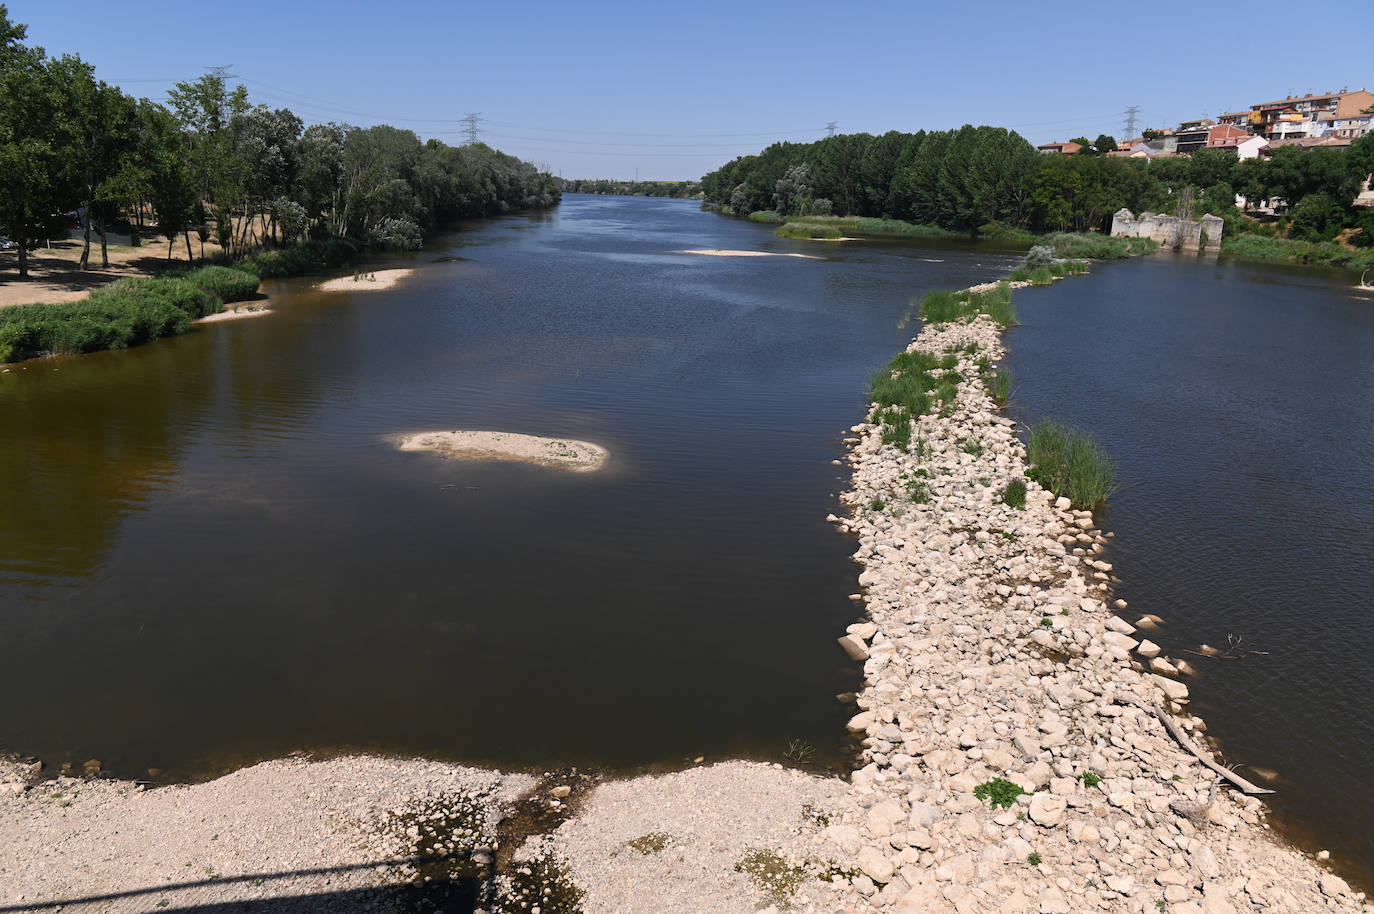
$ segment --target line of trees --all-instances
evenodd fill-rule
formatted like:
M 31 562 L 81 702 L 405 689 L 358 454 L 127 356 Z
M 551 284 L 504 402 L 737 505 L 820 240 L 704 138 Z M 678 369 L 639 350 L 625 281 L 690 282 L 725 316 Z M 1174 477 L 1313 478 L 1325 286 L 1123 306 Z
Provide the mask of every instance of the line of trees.
M 609 179 L 566 179 L 559 178 L 558 183 L 561 190 L 566 193 L 577 193 L 607 195 L 660 197 L 677 198 L 700 198 L 702 194 L 702 184 L 698 181 L 628 181 Z
M 758 154 L 737 158 L 702 178 L 705 199 L 740 214 L 772 209 L 784 216 L 835 215 L 897 219 L 977 235 L 1001 226 L 1039 231 L 1107 231 L 1116 210 L 1174 212 L 1182 201 L 1195 200 L 1198 213 L 1209 211 L 1228 219 L 1230 232 L 1248 227 L 1235 205 L 1236 193 L 1251 201 L 1280 197 L 1290 208 L 1278 228 L 1298 238 L 1331 238 L 1347 227 L 1363 229 L 1349 237 L 1357 243 L 1374 244 L 1374 212 L 1351 205 L 1374 167 L 1374 134 L 1360 139 L 1348 149 L 1284 147 L 1268 159 L 1238 161 L 1234 152 L 1204 148 L 1192 156 L 1148 160 L 1104 155 L 1116 145 L 1109 136 L 1100 137 L 1075 156 L 1042 155 L 1017 133 L 999 128 L 966 126 L 952 131 L 840 135 L 805 144 L 778 142 Z
M 288 244 L 306 236 L 339 236 L 374 247 L 415 248 L 432 226 L 456 218 L 554 206 L 561 195 L 555 178 L 535 166 L 481 144 L 453 147 L 389 126 L 360 127 L 334 123 L 308 126 L 289 109 L 251 104 L 246 90 L 212 74 L 177 84 L 169 93 L 167 106 L 132 97 L 95 77 L 94 68 L 76 56 L 49 57 L 42 48 L 25 45 L 26 27 L 13 21 L 0 3 L 0 233 L 18 240 L 20 276 L 27 276 L 27 242 L 62 231 L 78 211 L 86 228 L 81 267 L 88 266 L 92 226 L 101 238 L 102 263 L 108 267 L 104 227 L 127 212 L 136 243 L 145 212 L 152 215 L 171 246 L 180 233 L 190 252 L 192 231 L 204 241 L 212 234 L 230 256 L 241 256 L 254 247 Z

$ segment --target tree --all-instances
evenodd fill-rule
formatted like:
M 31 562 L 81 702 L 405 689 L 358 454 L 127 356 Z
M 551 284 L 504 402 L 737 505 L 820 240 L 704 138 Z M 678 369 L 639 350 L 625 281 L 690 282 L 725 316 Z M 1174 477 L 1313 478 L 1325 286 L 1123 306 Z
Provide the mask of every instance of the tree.
M 64 134 L 71 124 L 64 114 L 65 105 L 59 65 L 47 58 L 42 49 L 23 46 L 26 27 L 10 21 L 6 7 L 0 4 L 0 229 L 18 241 L 19 277 L 28 278 L 27 250 L 31 240 L 52 231 L 55 215 L 70 197 L 65 181 L 69 175 L 64 154 L 71 144 Z
M 774 193 L 775 209 L 784 216 L 804 213 L 812 197 L 808 166 L 804 163 L 790 168 L 774 183 Z
M 89 264 L 92 218 L 98 218 L 103 269 L 109 266 L 105 224 L 110 214 L 109 209 L 117 190 L 114 180 L 119 173 L 133 141 L 136 106 L 133 99 L 118 89 L 94 78 L 93 68 L 78 58 L 65 58 L 58 63 L 59 79 L 64 86 L 70 124 L 70 143 L 65 152 L 73 186 L 79 186 L 81 208 L 84 212 L 84 241 L 79 268 L 85 271 Z
M 1092 144 L 1097 153 L 1102 154 L 1112 151 L 1116 151 L 1119 147 L 1115 138 L 1109 135 L 1101 134 L 1093 144 Z

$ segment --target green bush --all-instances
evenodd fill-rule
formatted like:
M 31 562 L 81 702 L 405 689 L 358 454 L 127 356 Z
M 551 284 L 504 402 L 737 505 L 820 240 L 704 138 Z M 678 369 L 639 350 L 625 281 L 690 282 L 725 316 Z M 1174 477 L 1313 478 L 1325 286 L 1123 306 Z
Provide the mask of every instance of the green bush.
M 881 427 L 881 440 L 884 445 L 894 445 L 904 452 L 909 449 L 912 431 L 911 421 L 912 417 L 910 413 L 904 406 L 893 406 L 879 410 L 875 416 L 875 420 Z
M 224 303 L 247 301 L 255 297 L 259 287 L 259 278 L 255 275 L 245 271 L 222 266 L 208 266 L 186 274 L 184 279 L 215 295 Z
M 339 266 L 353 260 L 361 250 L 361 245 L 349 239 L 330 237 L 323 239 L 310 239 L 280 250 L 264 252 L 253 255 L 236 264 L 235 268 L 255 275 L 261 279 L 282 278 Z
M 1031 278 L 1031 269 L 1023 265 L 1012 271 L 1007 278 L 1009 282 L 1029 282 Z
M 179 309 L 194 319 L 218 312 L 223 304 L 218 297 L 186 279 L 170 278 L 125 278 L 94 290 L 87 300 L 90 304 L 110 309 L 110 314 L 122 309 L 133 310 L 150 303 L 160 303 Z
M 1103 503 L 1115 489 L 1113 462 L 1091 435 L 1045 419 L 1031 429 L 1028 447 L 1029 476 L 1057 496 L 1067 496 L 1075 508 L 1082 510 L 1091 509 Z
M 1046 267 L 1039 267 L 1031 271 L 1030 278 L 1030 282 L 1036 286 L 1043 286 L 1052 284 L 1054 279 L 1054 275 L 1050 269 Z
M 1000 494 L 1000 500 L 1005 504 L 1015 509 L 1024 509 L 1026 501 L 1027 487 L 1025 481 L 1021 479 L 1017 479 L 1010 482 Z
M 189 326 L 191 315 L 164 298 L 135 299 L 106 296 L 102 301 L 93 298 L 83 301 L 51 305 L 37 304 L 0 309 L 0 362 L 10 362 L 48 354 L 76 354 L 134 346 L 162 337 L 184 333 Z
M 843 234 L 840 229 L 831 225 L 808 222 L 795 222 L 789 222 L 775 230 L 774 234 L 779 237 L 797 239 L 837 239 L 842 238 Z
M 775 211 L 769 210 L 750 212 L 747 218 L 751 221 L 770 224 L 779 224 L 787 221 L 786 217 Z

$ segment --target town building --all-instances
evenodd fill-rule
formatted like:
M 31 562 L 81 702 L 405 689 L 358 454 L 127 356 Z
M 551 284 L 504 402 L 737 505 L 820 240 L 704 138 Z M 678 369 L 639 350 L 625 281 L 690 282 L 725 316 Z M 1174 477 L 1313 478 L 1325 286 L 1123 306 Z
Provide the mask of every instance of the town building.
M 1363 113 L 1374 106 L 1374 93 L 1361 89 L 1290 97 L 1251 106 L 1251 125 L 1254 131 L 1270 140 L 1296 139 L 1336 135 L 1356 138 L 1370 131 L 1370 116 Z
M 1040 145 L 1037 148 L 1042 155 L 1064 154 L 1070 156 L 1074 155 L 1083 148 L 1082 144 L 1071 142 L 1053 142 Z

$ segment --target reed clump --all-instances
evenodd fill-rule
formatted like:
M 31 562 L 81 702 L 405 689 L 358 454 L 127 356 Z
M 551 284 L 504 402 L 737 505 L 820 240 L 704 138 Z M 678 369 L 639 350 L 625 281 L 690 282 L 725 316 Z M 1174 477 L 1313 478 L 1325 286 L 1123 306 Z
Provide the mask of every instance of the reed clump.
M 1091 434 L 1051 420 L 1043 420 L 1031 428 L 1027 451 L 1030 468 L 1026 475 L 1057 496 L 1067 497 L 1075 509 L 1088 510 L 1103 504 L 1115 489 L 1115 464 Z
M 806 240 L 832 240 L 844 237 L 841 229 L 833 225 L 807 222 L 794 222 L 786 223 L 775 230 L 774 234 L 779 237 Z

